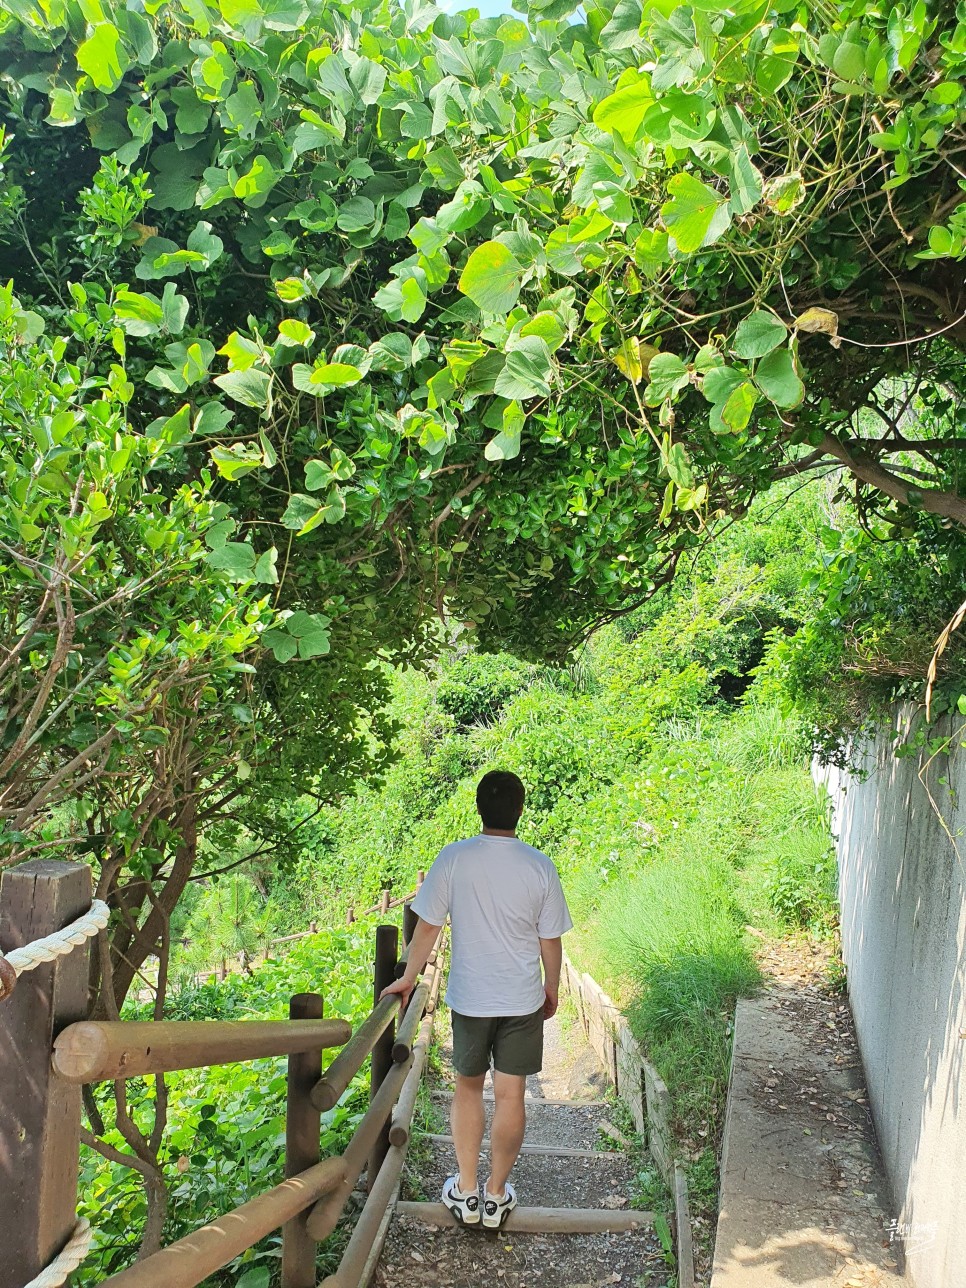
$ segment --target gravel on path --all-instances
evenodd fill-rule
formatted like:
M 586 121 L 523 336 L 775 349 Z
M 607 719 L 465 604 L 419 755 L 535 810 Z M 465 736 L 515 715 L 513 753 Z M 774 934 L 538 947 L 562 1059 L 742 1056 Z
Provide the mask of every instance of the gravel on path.
M 449 1228 L 434 1231 L 413 1218 L 396 1216 L 393 1221 L 373 1284 L 375 1288 L 605 1288 L 610 1284 L 630 1288 L 664 1288 L 671 1275 L 655 1233 L 647 1229 L 631 1233 L 584 1235 L 530 1235 Z M 615 1142 L 600 1133 L 599 1123 L 612 1112 L 601 1100 L 609 1084 L 578 1028 L 564 1027 L 556 1017 L 545 1026 L 544 1071 L 527 1080 L 527 1142 L 546 1145 L 616 1150 Z M 626 1209 L 631 1204 L 635 1176 L 630 1157 L 576 1158 L 526 1154 L 519 1159 L 511 1176 L 522 1205 Z M 437 1199 L 444 1179 L 456 1170 L 453 1145 L 433 1142 L 428 1163 L 422 1149 L 418 1171 L 408 1164 L 403 1197 Z M 442 1025 L 443 1085 L 452 1087 L 448 1034 Z M 540 1104 L 543 1099 L 591 1102 L 575 1105 Z M 448 1118 L 448 1103 L 440 1098 L 436 1105 Z M 486 1175 L 487 1155 L 485 1142 L 480 1175 Z M 488 1125 L 494 1105 L 486 1104 Z
M 613 1111 L 608 1104 L 578 1105 L 543 1104 L 540 1100 L 528 1098 L 527 1107 L 526 1142 L 546 1146 L 559 1146 L 610 1151 L 620 1147 L 599 1125 L 610 1121 Z M 484 1100 L 487 1134 L 490 1127 L 495 1106 L 491 1100 Z M 436 1103 L 439 1111 L 448 1119 L 449 1099 L 439 1099 Z M 448 1125 L 439 1129 L 445 1132 L 449 1130 Z
M 656 1288 L 667 1283 L 669 1274 L 656 1241 L 650 1231 L 612 1235 L 517 1235 L 466 1231 L 456 1228 L 433 1231 L 412 1218 L 395 1218 L 372 1288 L 484 1288 L 504 1285 L 508 1288 L 603 1288 L 610 1285 Z

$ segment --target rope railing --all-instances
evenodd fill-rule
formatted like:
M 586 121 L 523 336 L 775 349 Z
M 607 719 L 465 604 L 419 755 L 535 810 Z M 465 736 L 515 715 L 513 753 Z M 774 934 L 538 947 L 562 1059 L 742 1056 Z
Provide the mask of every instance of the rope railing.
M 38 1275 L 27 1284 L 24 1288 L 59 1288 L 82 1263 L 86 1257 L 92 1241 L 92 1232 L 89 1222 L 85 1219 L 80 1219 L 67 1244 L 52 1262 Z
M 21 975 L 66 956 L 107 927 L 110 914 L 107 903 L 95 899 L 86 911 L 61 928 L 6 953 L 0 950 L 0 1001 L 9 1000 Z M 87 1219 L 79 1219 L 61 1250 L 46 1267 L 26 1284 L 24 1288 L 60 1288 L 86 1258 L 92 1242 L 92 1231 Z
M 94 900 L 89 910 L 62 929 L 5 954 L 0 950 L 0 1002 L 10 996 L 20 975 L 64 956 L 106 927 L 110 916 L 108 905 L 101 900 Z

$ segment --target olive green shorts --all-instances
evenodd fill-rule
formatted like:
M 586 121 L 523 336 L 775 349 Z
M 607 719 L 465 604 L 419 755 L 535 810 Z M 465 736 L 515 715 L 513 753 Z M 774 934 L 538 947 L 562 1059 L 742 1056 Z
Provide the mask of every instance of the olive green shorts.
M 496 1071 L 510 1075 L 525 1076 L 541 1072 L 543 1053 L 543 1006 L 530 1015 L 487 1017 L 467 1016 L 451 1011 L 453 1035 L 453 1064 L 457 1073 L 467 1077 L 477 1077 L 486 1073 L 492 1063 Z

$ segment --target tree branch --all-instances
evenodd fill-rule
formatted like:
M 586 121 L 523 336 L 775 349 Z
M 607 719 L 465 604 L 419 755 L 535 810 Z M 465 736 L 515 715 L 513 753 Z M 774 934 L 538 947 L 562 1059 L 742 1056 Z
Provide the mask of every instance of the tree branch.
M 911 505 L 909 492 L 915 492 L 917 508 L 952 520 L 966 527 L 966 499 L 949 490 L 912 488 L 861 449 L 856 450 L 857 444 L 845 444 L 829 433 L 825 433 L 820 445 L 821 449 L 837 460 L 857 478 L 904 505 Z

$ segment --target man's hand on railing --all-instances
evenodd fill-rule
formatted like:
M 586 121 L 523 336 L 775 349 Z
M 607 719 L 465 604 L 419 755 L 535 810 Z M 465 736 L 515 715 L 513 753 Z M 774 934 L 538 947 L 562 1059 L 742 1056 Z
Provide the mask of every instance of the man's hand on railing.
M 405 1010 L 415 986 L 414 981 L 409 980 L 404 976 L 385 988 L 380 995 L 380 1001 L 390 995 L 399 994 L 402 1000 L 402 1009 Z
M 388 995 L 399 994 L 402 999 L 402 1009 L 406 1008 L 418 977 L 425 967 L 430 954 L 438 939 L 443 926 L 430 923 L 419 917 L 406 954 L 406 964 L 403 976 L 380 993 L 380 1000 Z

